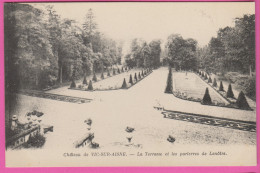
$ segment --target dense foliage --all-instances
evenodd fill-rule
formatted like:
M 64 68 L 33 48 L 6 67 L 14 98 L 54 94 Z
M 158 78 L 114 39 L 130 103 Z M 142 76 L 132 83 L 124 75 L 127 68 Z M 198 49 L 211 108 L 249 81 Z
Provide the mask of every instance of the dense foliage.
M 208 45 L 202 48 L 198 49 L 198 57 L 200 64 L 200 68 L 204 68 L 206 71 L 215 72 L 219 72 L 223 74 L 228 71 L 234 71 L 242 73 L 250 74 L 251 72 L 255 70 L 255 15 L 245 15 L 241 18 L 235 18 L 235 27 L 227 27 L 219 29 L 217 37 L 212 37 Z
M 62 19 L 50 5 L 44 9 L 38 9 L 26 4 L 13 4 L 9 3 L 5 5 L 5 14 L 4 18 L 5 24 L 5 58 L 8 68 L 6 72 L 6 79 L 10 80 L 7 87 L 11 87 L 15 90 L 19 88 L 27 88 L 40 89 L 74 79 L 78 79 L 95 72 L 99 72 L 110 67 L 121 63 L 122 49 L 122 44 L 105 37 L 102 33 L 98 32 L 93 11 L 89 9 L 82 27 L 75 21 L 68 19 Z

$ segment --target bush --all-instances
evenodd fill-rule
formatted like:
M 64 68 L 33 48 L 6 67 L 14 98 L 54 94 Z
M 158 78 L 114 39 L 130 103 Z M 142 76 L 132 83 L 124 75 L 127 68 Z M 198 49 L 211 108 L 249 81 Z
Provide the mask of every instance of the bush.
M 205 74 L 205 80 L 209 79 L 208 78 L 207 74 Z
M 204 77 L 204 72 L 202 72 L 202 77 Z
M 86 78 L 86 76 L 84 74 L 83 84 L 87 85 L 88 84 Z
M 199 75 L 201 75 L 201 71 L 199 71 Z
M 127 71 L 127 67 L 125 67 L 125 71 Z
M 120 69 L 118 67 L 117 73 L 118 71 L 118 75 L 120 73 Z
M 92 83 L 91 79 L 88 86 L 88 90 L 92 91 L 93 89 Z
M 139 71 L 138 78 L 141 79 L 141 75 Z
M 208 83 L 212 83 L 212 80 L 210 76 L 209 75 Z
M 124 89 L 128 88 L 127 87 L 126 81 L 124 77 L 124 80 L 121 88 Z
M 121 72 L 124 72 L 124 68 L 122 66 Z
M 220 83 L 219 91 L 224 91 L 224 89 L 222 81 Z
M 172 94 L 173 93 L 172 78 L 172 71 L 171 67 L 169 67 L 169 71 L 167 81 L 165 92 L 166 93 Z
M 70 88 L 76 88 L 76 84 L 73 78 L 71 85 L 70 84 Z
M 96 82 L 97 80 L 96 74 L 94 72 L 92 80 Z
M 217 87 L 217 82 L 215 77 L 214 79 L 213 86 L 216 87 Z
M 244 90 L 246 95 L 251 98 L 251 99 L 256 100 L 256 78 L 254 77 L 252 77 L 246 80 L 244 85 L 243 86 L 243 90 Z
M 233 93 L 231 84 L 229 84 L 227 92 L 227 97 L 230 98 L 234 98 L 234 94 Z
M 142 69 L 141 75 L 144 77 L 144 73 Z
M 207 87 L 204 95 L 204 96 L 202 100 L 202 104 L 207 105 L 211 105 L 212 104 L 211 97 L 210 97 L 208 88 Z
M 136 72 L 134 77 L 136 82 L 138 81 L 137 76 Z
M 243 92 L 241 91 L 239 94 L 236 104 L 238 107 L 238 108 L 242 109 L 246 109 L 247 110 L 251 109 L 249 105 Z
M 133 84 L 132 75 L 130 73 L 129 83 L 132 84 Z

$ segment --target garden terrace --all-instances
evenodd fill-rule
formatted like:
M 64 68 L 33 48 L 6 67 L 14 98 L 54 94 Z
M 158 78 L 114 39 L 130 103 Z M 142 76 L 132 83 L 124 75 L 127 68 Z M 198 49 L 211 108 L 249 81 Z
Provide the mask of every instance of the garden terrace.
M 208 87 L 206 83 L 201 80 L 198 76 L 191 72 L 173 72 L 172 79 L 173 77 L 173 93 L 176 97 L 187 100 L 192 101 L 201 102 L 202 99 L 204 95 L 206 87 Z M 209 87 L 209 91 L 213 104 L 215 105 L 219 105 L 224 106 L 228 104 L 229 104 L 226 100 L 221 97 L 214 89 L 210 88 Z
M 126 80 L 126 85 L 128 85 L 124 88 L 122 89 L 127 89 L 133 86 L 146 77 L 150 74 L 151 74 L 152 70 L 144 69 L 131 69 L 131 70 L 109 77 L 106 78 L 102 80 L 97 81 L 92 83 L 93 87 L 93 91 L 97 91 L 116 90 L 121 89 L 124 79 Z M 77 83 L 76 86 L 76 88 L 70 88 L 70 89 L 86 91 L 90 91 L 88 89 L 88 85 L 84 85 L 81 83 Z M 130 75 L 132 75 L 132 78 L 133 84 L 131 84 L 129 83 Z M 137 81 L 135 78 L 135 73 L 137 76 Z M 141 78 L 139 78 L 139 77 L 139 72 L 141 76 Z M 143 70 L 144 75 L 141 75 L 142 73 Z
M 227 107 L 239 109 L 236 104 L 237 98 L 235 96 L 232 98 L 227 97 L 227 92 L 228 88 L 226 84 L 223 91 L 221 91 L 219 90 L 220 82 L 221 81 L 217 81 L 217 86 L 215 86 L 217 87 L 213 86 L 213 82 L 210 83 L 210 82 L 201 75 L 197 74 L 201 79 L 202 80 L 218 93 L 229 103 L 227 106 Z M 248 108 L 247 110 L 253 110 L 252 108 Z M 212 75 L 211 77 L 213 78 L 212 80 L 214 79 Z M 204 74 L 206 74 L 205 71 Z

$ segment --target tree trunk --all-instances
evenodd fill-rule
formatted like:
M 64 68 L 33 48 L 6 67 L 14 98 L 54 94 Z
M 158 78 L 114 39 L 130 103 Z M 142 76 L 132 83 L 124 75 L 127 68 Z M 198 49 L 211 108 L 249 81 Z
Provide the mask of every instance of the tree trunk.
M 39 81 L 38 76 L 38 72 L 36 72 L 35 75 L 35 83 L 37 89 L 38 87 Z
M 249 75 L 252 76 L 252 68 L 250 64 L 249 67 Z
M 61 62 L 60 69 L 60 74 L 59 79 L 59 83 L 62 84 L 62 64 Z

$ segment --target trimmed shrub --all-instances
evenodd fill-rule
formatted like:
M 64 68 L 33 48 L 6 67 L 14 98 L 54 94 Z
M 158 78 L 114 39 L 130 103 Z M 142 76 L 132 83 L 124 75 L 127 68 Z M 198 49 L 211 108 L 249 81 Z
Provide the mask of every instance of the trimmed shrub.
M 70 84 L 70 88 L 76 88 L 76 84 L 73 78 L 71 85 Z
M 199 71 L 199 75 L 201 75 L 201 71 Z
M 214 79 L 213 86 L 216 87 L 217 87 L 217 82 L 215 77 Z
M 227 92 L 227 97 L 230 98 L 234 98 L 234 94 L 233 93 L 231 84 L 229 84 Z
M 87 85 L 88 84 L 86 78 L 86 76 L 84 74 L 83 84 Z
M 124 68 L 122 66 L 121 72 L 124 72 Z
M 144 76 L 144 73 L 142 69 L 141 75 Z
M 209 75 L 208 83 L 212 83 L 212 80 L 210 76 Z
M 204 72 L 202 72 L 202 77 L 204 77 Z
M 209 79 L 208 78 L 208 75 L 206 73 L 205 75 L 205 80 Z
M 121 88 L 124 89 L 128 88 L 127 87 L 126 81 L 124 77 L 124 80 Z
M 138 78 L 141 79 L 141 75 L 139 71 Z
M 224 89 L 222 81 L 220 83 L 219 91 L 224 91 Z
M 211 97 L 210 97 L 208 88 L 207 87 L 204 95 L 204 96 L 202 100 L 202 104 L 207 105 L 211 105 L 212 104 Z
M 251 109 L 249 105 L 243 92 L 241 91 L 239 94 L 236 104 L 238 107 L 238 108 L 242 109 L 246 109 L 247 110 Z
M 135 72 L 135 77 L 134 75 L 135 81 L 139 80 L 137 78 L 137 74 Z
M 125 71 L 127 71 L 127 67 L 125 67 Z
M 133 84 L 132 75 L 130 73 L 129 83 L 132 84 Z
M 92 81 L 91 80 L 89 81 L 88 90 L 92 91 L 93 90 Z
M 101 79 L 104 79 L 104 75 L 102 71 L 101 75 Z
M 96 82 L 97 80 L 96 74 L 94 72 L 92 80 Z
M 116 75 L 115 69 L 113 67 L 113 75 Z
M 167 81 L 165 92 L 166 93 L 172 94 L 173 93 L 172 78 L 172 70 L 169 66 L 169 71 Z
M 118 75 L 120 73 L 120 69 L 118 67 L 117 73 L 118 71 Z

